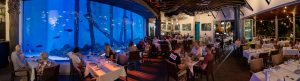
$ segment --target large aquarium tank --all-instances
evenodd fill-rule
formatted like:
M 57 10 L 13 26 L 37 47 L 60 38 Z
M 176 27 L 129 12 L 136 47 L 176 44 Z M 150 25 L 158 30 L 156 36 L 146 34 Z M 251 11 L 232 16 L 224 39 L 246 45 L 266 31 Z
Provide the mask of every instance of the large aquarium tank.
M 23 16 L 22 37 L 22 49 L 25 55 L 38 55 L 41 51 L 48 52 L 50 56 L 67 57 L 67 53 L 71 51 L 75 47 L 79 47 L 83 53 L 83 54 L 87 54 L 89 52 L 101 52 L 104 48 L 105 43 L 109 44 L 115 49 L 119 49 L 124 48 L 128 45 L 129 41 L 133 41 L 136 43 L 144 38 L 145 34 L 145 25 L 146 23 L 145 18 L 135 13 L 125 9 L 118 7 L 97 2 L 86 0 L 23 0 Z

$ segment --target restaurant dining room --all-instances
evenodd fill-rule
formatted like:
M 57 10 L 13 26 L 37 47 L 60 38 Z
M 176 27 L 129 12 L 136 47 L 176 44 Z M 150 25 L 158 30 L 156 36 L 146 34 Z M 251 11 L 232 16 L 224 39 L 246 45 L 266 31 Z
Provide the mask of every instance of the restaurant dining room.
M 0 81 L 300 81 L 300 12 L 300 0 L 0 0 Z

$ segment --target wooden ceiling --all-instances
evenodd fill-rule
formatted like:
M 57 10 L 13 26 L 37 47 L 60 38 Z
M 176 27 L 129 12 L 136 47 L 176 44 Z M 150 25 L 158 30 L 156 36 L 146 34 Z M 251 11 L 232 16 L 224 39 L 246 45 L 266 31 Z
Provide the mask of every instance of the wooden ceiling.
M 299 3 L 295 3 L 290 5 L 279 7 L 278 8 L 266 11 L 265 11 L 262 13 L 260 13 L 256 15 L 251 17 L 251 18 L 255 18 L 256 16 L 256 20 L 274 20 L 276 15 L 278 19 L 286 18 L 288 17 L 292 17 L 293 15 L 293 13 L 294 11 L 296 16 L 300 16 L 300 3 L 298 2 Z
M 164 15 L 169 16 L 176 15 L 180 13 L 185 13 L 189 15 L 194 15 L 194 12 L 202 12 L 217 11 L 221 9 L 223 7 L 230 7 L 240 5 L 245 5 L 245 0 L 144 0 L 154 5 L 161 11 L 166 12 L 166 14 Z

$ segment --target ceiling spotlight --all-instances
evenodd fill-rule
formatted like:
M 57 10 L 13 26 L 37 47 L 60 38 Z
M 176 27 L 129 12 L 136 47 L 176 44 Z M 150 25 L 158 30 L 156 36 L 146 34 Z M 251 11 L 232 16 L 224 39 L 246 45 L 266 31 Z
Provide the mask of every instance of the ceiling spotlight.
M 283 10 L 284 14 L 286 11 L 287 10 Z
M 287 9 L 286 5 L 284 8 L 285 9 Z

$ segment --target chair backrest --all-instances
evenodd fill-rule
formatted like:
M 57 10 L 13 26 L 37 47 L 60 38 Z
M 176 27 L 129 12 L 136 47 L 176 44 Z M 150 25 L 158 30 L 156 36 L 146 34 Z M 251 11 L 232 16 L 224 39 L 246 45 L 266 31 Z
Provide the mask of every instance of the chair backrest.
M 171 62 L 167 59 L 165 60 L 166 68 L 168 75 L 170 75 L 172 77 L 176 79 L 177 77 L 178 79 L 178 75 L 179 69 L 176 64 Z
M 251 44 L 250 47 L 251 49 L 255 49 L 256 48 L 256 44 Z
M 137 61 L 141 59 L 139 52 L 140 53 L 139 51 L 131 51 L 133 52 L 129 52 L 128 62 L 129 61 Z
M 41 81 L 58 81 L 58 79 L 59 69 L 60 65 L 54 65 L 56 66 L 52 66 L 50 67 L 44 68 L 43 73 L 41 76 Z
M 258 72 L 262 70 L 263 66 L 263 59 L 261 58 L 257 58 L 259 59 L 254 59 L 250 61 L 250 70 L 253 72 Z
M 275 51 L 271 51 L 270 55 L 275 55 L 279 54 L 279 50 L 273 50 Z
M 175 49 L 175 47 L 177 44 L 177 40 L 172 40 L 171 43 L 172 49 Z
M 259 58 L 265 58 L 263 59 L 268 58 L 268 54 L 269 56 L 268 52 L 266 53 L 261 53 L 259 54 Z
M 161 44 L 160 47 L 161 47 L 161 51 L 164 52 L 169 52 L 170 50 L 170 48 L 168 44 Z
M 118 55 L 117 58 L 117 64 L 122 65 L 123 66 L 128 64 L 128 60 L 126 56 L 124 55 Z
M 282 63 L 283 61 L 283 55 L 279 54 L 275 55 L 272 55 L 272 61 L 273 65 L 278 65 Z
M 11 71 L 14 71 L 14 67 L 13 63 L 11 59 L 11 56 L 8 56 L 9 67 Z

